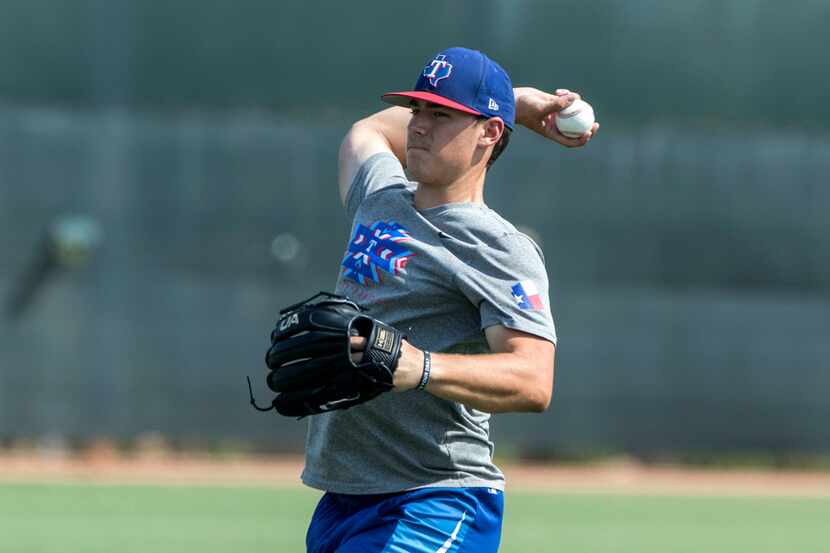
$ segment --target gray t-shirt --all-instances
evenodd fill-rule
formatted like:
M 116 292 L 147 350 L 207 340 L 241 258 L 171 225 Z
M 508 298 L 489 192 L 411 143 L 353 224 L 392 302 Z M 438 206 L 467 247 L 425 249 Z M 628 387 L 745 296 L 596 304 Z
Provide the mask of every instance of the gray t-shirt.
M 414 346 L 434 352 L 489 353 L 483 329 L 499 324 L 557 342 L 548 296 L 548 280 L 541 250 L 533 241 L 483 204 L 455 203 L 422 210 L 414 209 L 414 183 L 408 181 L 396 157 L 382 152 L 369 158 L 361 167 L 350 188 L 346 203 L 347 215 L 353 222 L 352 235 L 342 260 L 336 291 L 367 307 L 370 315 L 400 329 Z M 310 416 L 303 482 L 312 487 L 337 493 L 356 494 L 384 493 L 431 486 L 504 488 L 504 476 L 492 462 L 493 445 L 489 437 L 489 414 L 421 391 L 389 392 L 353 408 Z

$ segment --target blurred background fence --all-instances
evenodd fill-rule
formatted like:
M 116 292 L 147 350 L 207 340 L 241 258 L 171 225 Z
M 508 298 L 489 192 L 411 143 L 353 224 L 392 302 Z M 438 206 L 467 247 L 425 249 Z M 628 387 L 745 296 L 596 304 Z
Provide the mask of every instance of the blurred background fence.
M 267 336 L 280 306 L 333 286 L 349 227 L 341 210 L 335 184 L 337 147 L 350 122 L 379 108 L 380 93 L 409 86 L 425 60 L 439 48 L 460 43 L 486 51 L 510 70 L 515 83 L 580 90 L 595 106 L 604 129 L 584 151 L 561 150 L 520 130 L 488 179 L 487 204 L 538 237 L 546 254 L 559 339 L 555 400 L 545 415 L 499 415 L 492 424 L 500 451 L 539 455 L 586 452 L 830 452 L 830 226 L 828 73 L 823 71 L 821 22 L 830 18 L 830 4 L 811 1 L 785 13 L 772 1 L 619 2 L 428 2 L 417 9 L 380 2 L 283 4 L 250 0 L 228 4 L 30 0 L 3 3 L 0 35 L 0 299 L 13 292 L 49 226 L 66 214 L 84 214 L 100 224 L 104 240 L 90 265 L 49 279 L 22 317 L 0 321 L 0 441 L 51 437 L 83 442 L 100 436 L 126 441 L 151 431 L 193 448 L 228 444 L 272 451 L 301 451 L 306 424 L 255 413 L 248 406 L 244 375 L 261 376 Z

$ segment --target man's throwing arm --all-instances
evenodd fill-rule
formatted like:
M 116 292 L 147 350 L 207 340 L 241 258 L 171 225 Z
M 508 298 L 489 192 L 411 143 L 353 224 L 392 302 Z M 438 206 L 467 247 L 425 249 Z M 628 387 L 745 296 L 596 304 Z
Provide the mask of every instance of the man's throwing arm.
M 349 188 L 362 164 L 373 155 L 384 152 L 392 153 L 405 167 L 406 155 L 406 131 L 411 115 L 409 110 L 399 107 L 392 107 L 360 120 L 353 124 L 341 143 L 338 159 L 338 183 L 341 201 L 345 204 Z

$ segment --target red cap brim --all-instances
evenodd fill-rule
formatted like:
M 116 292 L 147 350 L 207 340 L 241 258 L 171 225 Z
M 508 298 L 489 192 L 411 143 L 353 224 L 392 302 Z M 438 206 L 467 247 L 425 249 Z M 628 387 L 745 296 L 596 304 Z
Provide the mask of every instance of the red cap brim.
M 481 113 L 464 105 L 431 92 L 417 91 L 408 91 L 406 92 L 393 92 L 387 93 L 382 96 L 382 100 L 391 104 L 404 107 L 409 107 L 411 99 L 420 100 L 436 104 L 467 113 L 480 116 Z

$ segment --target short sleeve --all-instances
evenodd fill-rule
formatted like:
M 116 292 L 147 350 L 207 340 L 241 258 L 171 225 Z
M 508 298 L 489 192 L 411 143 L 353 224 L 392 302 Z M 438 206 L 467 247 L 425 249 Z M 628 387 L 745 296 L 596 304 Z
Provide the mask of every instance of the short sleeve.
M 355 176 L 347 193 L 345 206 L 347 215 L 350 221 L 353 220 L 360 205 L 367 196 L 382 189 L 394 186 L 408 186 L 408 181 L 400 162 L 393 154 L 386 152 L 382 152 L 370 156 L 361 166 Z
M 548 287 L 549 283 L 542 252 L 536 243 L 524 234 L 514 233 L 498 239 L 495 244 L 480 248 L 475 259 L 469 261 L 466 267 L 455 275 L 456 284 L 470 301 L 479 308 L 482 329 L 497 325 L 539 336 L 556 344 L 557 337 L 550 304 Z

